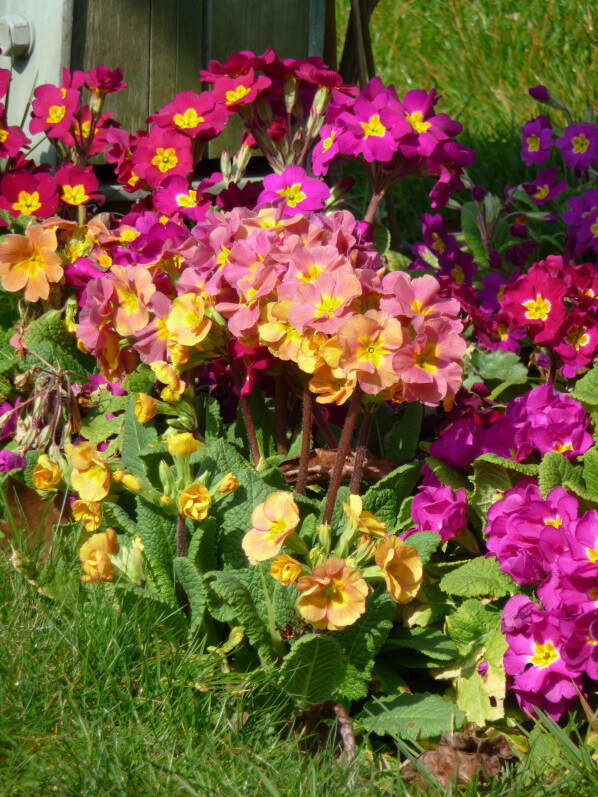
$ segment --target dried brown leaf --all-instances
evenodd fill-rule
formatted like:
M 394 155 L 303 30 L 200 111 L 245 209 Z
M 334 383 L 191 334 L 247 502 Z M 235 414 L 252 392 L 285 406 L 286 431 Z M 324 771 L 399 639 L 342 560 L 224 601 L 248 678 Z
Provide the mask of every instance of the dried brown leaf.
M 330 476 L 336 455 L 336 450 L 316 448 L 309 453 L 307 484 L 325 484 L 330 480 Z M 382 457 L 368 456 L 364 462 L 362 478 L 366 482 L 375 483 L 397 468 L 396 463 Z M 297 480 L 299 465 L 299 456 L 283 462 L 280 467 L 287 483 L 292 484 Z M 350 451 L 343 468 L 342 481 L 349 481 L 353 473 L 355 462 L 355 452 Z
M 312 755 L 331 744 L 335 752 L 338 763 L 348 764 L 353 760 L 356 750 L 355 739 L 352 722 L 343 706 L 330 699 L 313 705 L 302 711 L 300 715 L 293 721 L 293 730 L 305 741 L 305 745 Z M 335 721 L 331 725 L 327 722 L 331 720 Z
M 14 539 L 12 525 L 7 518 L 0 523 L 0 531 L 4 537 L 0 537 L 0 541 L 14 548 L 19 547 L 21 553 L 35 553 L 37 560 L 42 561 L 48 559 L 51 550 L 55 526 L 61 519 L 60 511 L 63 497 L 56 495 L 50 500 L 42 498 L 35 490 L 9 475 L 5 484 L 5 496 L 8 509 L 19 531 L 19 539 Z M 66 518 L 62 518 L 62 522 L 66 522 Z

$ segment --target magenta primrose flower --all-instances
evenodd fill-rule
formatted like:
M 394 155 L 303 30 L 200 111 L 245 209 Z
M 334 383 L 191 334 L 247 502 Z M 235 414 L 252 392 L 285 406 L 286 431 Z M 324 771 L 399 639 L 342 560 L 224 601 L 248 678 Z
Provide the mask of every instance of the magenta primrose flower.
M 586 171 L 598 163 L 598 128 L 594 123 L 584 122 L 582 123 L 569 125 L 562 136 L 556 140 L 556 144 L 559 148 L 565 164 L 570 168 L 578 172 Z
M 372 78 L 355 100 L 350 111 L 341 112 L 336 121 L 340 131 L 338 146 L 341 153 L 354 156 L 362 155 L 367 162 L 377 161 L 389 162 L 397 151 L 399 137 L 412 129 L 406 120 L 393 87 L 385 87 L 379 78 Z M 398 125 L 400 132 L 395 134 Z
M 522 147 L 521 156 L 525 164 L 529 166 L 533 164 L 542 165 L 549 157 L 552 144 L 553 134 L 552 128 L 550 122 L 546 116 L 541 115 L 525 123 L 521 131 L 521 137 Z
M 290 165 L 280 175 L 276 174 L 268 175 L 263 182 L 264 189 L 258 198 L 258 204 L 269 202 L 279 202 L 284 199 L 284 216 L 292 216 L 298 213 L 322 210 L 326 201 L 329 197 L 330 191 L 324 182 L 317 179 L 308 177 L 306 172 L 302 167 Z
M 563 219 L 568 227 L 567 239 L 572 246 L 574 254 L 578 255 L 586 250 L 591 248 L 594 252 L 598 253 L 598 189 L 591 188 L 585 191 L 583 197 L 573 197 L 569 199 L 569 207 L 563 214 Z
M 416 526 L 409 534 L 419 531 L 428 530 L 439 534 L 443 542 L 454 537 L 458 537 L 466 527 L 466 515 L 467 499 L 465 489 L 454 491 L 451 486 L 437 485 L 420 486 L 411 504 L 411 517 Z
M 84 78 L 84 84 L 87 89 L 98 97 L 111 93 L 115 93 L 127 88 L 127 84 L 123 81 L 123 74 L 120 68 L 116 68 L 111 71 L 106 65 L 100 65 L 87 73 Z
M 64 203 L 71 206 L 76 206 L 85 204 L 92 200 L 103 202 L 104 197 L 100 194 L 96 193 L 99 186 L 98 181 L 91 167 L 82 168 L 71 164 L 59 168 L 54 176 L 60 192 L 60 200 Z
M 32 117 L 29 127 L 31 134 L 45 132 L 48 137 L 61 139 L 68 134 L 74 115 L 79 109 L 80 98 L 78 90 L 70 88 L 62 90 L 58 87 L 50 84 L 46 84 L 34 89 L 34 100 L 32 104 Z
M 531 198 L 536 205 L 541 205 L 558 196 L 566 190 L 568 186 L 567 180 L 555 182 L 560 170 L 556 167 L 544 170 L 539 170 L 536 177 L 535 181 L 531 183 L 524 183 L 522 187 Z
M 143 178 L 151 188 L 157 188 L 169 177 L 176 175 L 185 177 L 192 171 L 193 163 L 191 148 L 191 143 L 188 137 L 175 133 L 170 130 L 154 126 L 148 135 L 138 139 L 132 152 L 131 163 L 133 169 L 138 178 Z
M 153 114 L 146 120 L 162 127 L 168 127 L 191 138 L 198 138 L 203 141 L 208 141 L 216 137 L 224 129 L 229 115 L 225 105 L 217 102 L 213 92 L 204 92 L 200 95 L 191 91 L 178 93 L 173 100 L 162 108 L 159 112 Z
M 0 183 L 0 208 L 7 210 L 13 218 L 17 218 L 21 215 L 33 217 L 40 219 L 50 218 L 55 212 L 58 205 L 58 198 L 56 182 L 50 175 L 44 172 L 30 172 L 23 169 L 19 169 L 4 174 Z

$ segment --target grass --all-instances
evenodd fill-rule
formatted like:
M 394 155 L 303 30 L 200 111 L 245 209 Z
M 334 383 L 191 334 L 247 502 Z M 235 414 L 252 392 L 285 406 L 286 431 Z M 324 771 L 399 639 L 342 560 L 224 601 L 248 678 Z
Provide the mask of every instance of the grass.
M 459 140 L 476 151 L 477 161 L 469 171 L 474 182 L 501 196 L 506 185 L 514 185 L 534 177 L 535 171 L 524 166 L 520 158 L 520 129 L 524 122 L 546 110 L 528 96 L 527 88 L 542 83 L 570 107 L 574 117 L 581 120 L 589 104 L 596 101 L 595 75 L 598 68 L 598 5 L 580 0 L 529 0 L 525 3 L 507 0 L 450 0 L 435 3 L 424 0 L 382 0 L 373 13 L 370 28 L 377 73 L 385 83 L 394 83 L 399 96 L 414 88 L 435 89 L 440 96 L 437 111 L 447 113 L 464 126 Z M 408 244 L 418 240 L 419 217 L 430 210 L 427 197 L 431 182 L 410 180 L 396 190 L 397 213 L 402 237 Z M 339 49 L 348 20 L 350 0 L 336 0 Z M 564 121 L 555 112 L 554 121 Z
M 416 789 L 408 792 L 400 780 L 397 757 L 391 755 L 383 772 L 375 765 L 370 746 L 362 742 L 354 773 L 336 764 L 329 750 L 313 756 L 303 752 L 289 725 L 298 708 L 274 686 L 271 674 L 225 673 L 197 647 L 181 644 L 179 616 L 160 613 L 151 602 L 120 598 L 111 586 L 84 589 L 61 604 L 43 597 L 14 570 L 3 553 L 0 566 L 0 795 L 56 794 L 61 795 L 187 795 L 329 797 L 419 794 Z M 488 786 L 470 785 L 463 794 L 493 797 L 574 794 L 578 797 L 589 797 L 598 790 L 598 771 L 587 748 L 570 743 L 569 736 L 558 729 L 548 733 L 536 731 L 541 752 L 554 758 L 554 769 L 543 764 L 533 775 L 528 767 L 511 771 Z M 443 789 L 431 787 L 430 795 L 449 794 Z

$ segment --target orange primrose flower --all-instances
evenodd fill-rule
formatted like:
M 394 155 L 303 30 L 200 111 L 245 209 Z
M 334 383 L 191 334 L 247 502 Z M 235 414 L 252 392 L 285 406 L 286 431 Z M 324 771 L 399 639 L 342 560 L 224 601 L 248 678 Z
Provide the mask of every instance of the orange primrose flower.
M 287 586 L 296 581 L 300 574 L 301 570 L 301 563 L 286 554 L 282 554 L 274 558 L 270 567 L 270 575 L 284 586 Z
M 304 619 L 317 629 L 341 630 L 355 622 L 365 613 L 365 602 L 369 587 L 359 571 L 347 565 L 343 559 L 334 557 L 313 568 L 311 575 L 301 577 L 297 584 L 297 590 L 302 593 L 297 603 L 297 607 Z
M 101 521 L 101 508 L 99 503 L 95 501 L 91 501 L 75 500 L 72 506 L 72 514 L 75 521 L 82 521 L 85 528 L 88 532 L 94 532 L 100 527 Z
M 405 544 L 401 538 L 394 536 L 387 536 L 380 540 L 375 556 L 375 563 L 383 569 L 387 588 L 391 596 L 396 602 L 401 604 L 410 602 L 415 598 L 423 580 L 423 570 L 421 560 L 415 547 Z
M 197 521 L 202 521 L 207 516 L 209 507 L 211 503 L 211 497 L 208 489 L 203 484 L 195 483 L 190 485 L 179 493 L 179 508 L 182 515 Z
M 119 550 L 119 545 L 115 529 L 108 528 L 106 532 L 93 534 L 80 548 L 79 554 L 84 573 L 80 580 L 87 583 L 97 583 L 110 580 L 114 570 L 109 554 L 116 554 Z
M 254 565 L 278 554 L 286 538 L 291 535 L 300 522 L 299 510 L 290 492 L 277 491 L 269 495 L 264 502 L 255 507 L 251 517 L 252 527 L 243 537 L 242 546 L 250 564 Z
M 386 524 L 379 520 L 379 518 L 372 513 L 363 509 L 363 503 L 360 496 L 351 494 L 348 502 L 342 504 L 343 511 L 350 520 L 354 523 L 357 530 L 365 534 L 375 537 L 384 537 L 387 531 Z
M 90 502 L 102 500 L 108 494 L 110 487 L 110 474 L 105 464 L 98 456 L 95 445 L 86 441 L 76 446 L 68 443 L 65 447 L 66 455 L 73 469 L 71 475 L 71 485 L 79 494 L 81 500 Z
M 30 225 L 26 230 L 24 235 L 7 235 L 5 240 L 0 245 L 0 274 L 3 289 L 12 293 L 24 289 L 24 298 L 31 302 L 49 298 L 49 283 L 56 283 L 63 277 L 62 259 L 56 254 L 58 244 L 55 231 L 36 225 Z
M 41 491 L 46 491 L 56 487 L 60 484 L 62 477 L 62 472 L 60 466 L 43 453 L 38 459 L 32 475 L 32 482 L 34 487 Z

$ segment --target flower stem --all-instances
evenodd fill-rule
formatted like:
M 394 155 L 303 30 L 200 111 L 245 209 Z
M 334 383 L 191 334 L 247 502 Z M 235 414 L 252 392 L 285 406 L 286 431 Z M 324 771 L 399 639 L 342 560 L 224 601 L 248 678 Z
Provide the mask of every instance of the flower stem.
M 330 449 L 334 450 L 338 447 L 338 443 L 324 415 L 320 406 L 317 402 L 314 402 L 312 406 L 312 412 L 316 423 L 326 443 Z
M 275 443 L 276 453 L 284 455 L 288 452 L 286 437 L 287 403 L 286 380 L 283 375 L 278 375 L 274 377 L 274 384 L 275 390 L 274 394 L 275 410 Z
M 180 514 L 177 518 L 176 539 L 176 545 L 177 557 L 185 557 L 187 553 L 186 542 L 186 535 L 185 520 Z
M 260 460 L 260 455 L 255 428 L 247 396 L 242 394 L 242 381 L 239 369 L 233 358 L 229 356 L 228 360 L 232 375 L 239 394 L 239 403 L 241 410 L 247 433 L 250 451 L 253 464 L 256 468 Z
M 356 451 L 354 467 L 350 484 L 350 493 L 358 496 L 367 446 L 373 413 L 365 412 L 359 434 Z
M 307 481 L 308 466 L 310 450 L 312 418 L 313 395 L 310 390 L 308 384 L 306 383 L 303 390 L 303 412 L 302 435 L 302 441 L 297 481 L 296 486 L 296 492 L 301 495 L 305 494 L 305 490 Z
M 386 191 L 385 189 L 381 189 L 373 194 L 364 218 L 364 221 L 371 223 L 374 221 L 376 213 L 385 195 Z
M 331 520 L 339 487 L 341 482 L 344 464 L 350 448 L 350 444 L 352 435 L 359 411 L 363 394 L 362 390 L 358 384 L 352 396 L 332 470 L 331 479 L 322 520 L 322 524 L 329 524 Z

